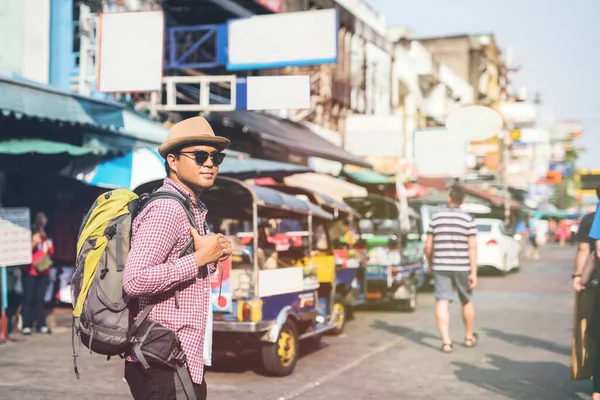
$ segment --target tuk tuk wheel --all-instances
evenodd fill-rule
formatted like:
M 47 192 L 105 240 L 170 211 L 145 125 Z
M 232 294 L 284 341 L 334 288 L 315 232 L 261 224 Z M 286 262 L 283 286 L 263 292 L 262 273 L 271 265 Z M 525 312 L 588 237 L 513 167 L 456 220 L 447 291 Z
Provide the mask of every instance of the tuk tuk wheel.
M 336 295 L 332 309 L 332 315 L 335 315 L 332 321 L 338 324 L 338 326 L 330 331 L 329 330 L 330 334 L 335 335 L 340 335 L 344 330 L 347 318 L 347 308 L 343 298 L 339 295 Z
M 400 302 L 400 307 L 402 311 L 409 312 L 415 312 L 417 308 L 418 303 L 417 298 L 417 287 L 416 283 L 413 278 L 408 285 L 409 294 L 409 298 Z
M 279 336 L 276 342 L 263 345 L 261 349 L 261 356 L 263 365 L 267 374 L 275 376 L 286 376 L 291 374 L 295 368 L 297 362 L 299 351 L 299 343 L 297 329 L 295 323 L 288 319 L 280 331 Z

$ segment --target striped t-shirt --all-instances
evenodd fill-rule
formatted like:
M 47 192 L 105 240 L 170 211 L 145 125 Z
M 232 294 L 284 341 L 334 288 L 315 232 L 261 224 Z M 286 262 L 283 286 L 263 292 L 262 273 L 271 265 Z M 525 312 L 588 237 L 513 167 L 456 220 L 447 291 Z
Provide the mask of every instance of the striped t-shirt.
M 433 235 L 433 270 L 442 271 L 470 271 L 468 237 L 476 235 L 477 231 L 475 222 L 473 217 L 467 213 L 457 208 L 446 208 L 435 214 L 432 217 L 428 233 Z

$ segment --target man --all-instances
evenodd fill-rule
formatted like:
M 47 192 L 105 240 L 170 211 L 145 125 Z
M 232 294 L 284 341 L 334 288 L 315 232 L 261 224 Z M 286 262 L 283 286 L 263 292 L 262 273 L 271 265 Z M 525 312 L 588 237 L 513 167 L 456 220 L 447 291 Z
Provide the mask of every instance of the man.
M 458 292 L 459 298 L 462 304 L 462 311 L 465 328 L 464 347 L 473 347 L 477 344 L 478 336 L 473 332 L 474 326 L 474 309 L 472 301 L 472 291 L 477 283 L 477 265 L 476 226 L 473 217 L 459 208 L 464 201 L 465 193 L 462 187 L 455 185 L 450 190 L 448 200 L 448 208 L 444 209 L 433 215 L 428 231 L 425 252 L 427 259 L 433 270 L 436 302 L 436 318 L 438 329 L 442 339 L 442 352 L 449 353 L 454 349 L 449 332 L 449 303 L 454 299 L 454 289 Z
M 215 263 L 226 259 L 231 253 L 231 244 L 222 234 L 217 235 L 206 232 L 205 218 L 208 210 L 199 199 L 203 191 L 211 187 L 215 181 L 219 167 L 225 156 L 222 152 L 231 142 L 227 139 L 215 135 L 210 125 L 204 118 L 194 117 L 175 124 L 170 130 L 166 141 L 159 148 L 159 152 L 164 159 L 167 177 L 159 191 L 168 191 L 179 195 L 189 201 L 199 233 L 192 227 L 180 202 L 175 199 L 157 199 L 144 208 L 133 222 L 131 246 L 124 273 L 124 289 L 128 295 L 139 300 L 139 311 L 151 303 L 155 305 L 148 317 L 176 332 L 187 360 L 197 399 L 206 399 L 207 391 L 204 376 L 204 367 L 211 364 L 212 332 L 212 314 L 210 276 L 216 269 Z M 131 354 L 125 362 L 125 376 L 134 399 L 176 399 L 175 372 L 155 364 L 146 370 Z M 194 253 L 178 258 L 192 234 Z
M 598 268 L 600 261 L 597 254 L 597 232 L 592 232 L 596 212 L 592 212 L 585 215 L 582 219 L 577 233 L 575 239 L 578 243 L 573 276 L 573 289 L 578 292 L 584 289 L 589 283 L 594 271 Z M 592 309 L 592 315 L 590 319 L 589 331 L 597 340 L 596 348 L 600 348 L 600 296 L 597 285 L 596 290 L 595 303 Z M 594 359 L 593 372 L 593 400 L 600 400 L 600 358 L 597 354 Z M 600 201 L 600 185 L 596 189 L 597 196 Z M 587 262 L 590 256 L 594 258 Z

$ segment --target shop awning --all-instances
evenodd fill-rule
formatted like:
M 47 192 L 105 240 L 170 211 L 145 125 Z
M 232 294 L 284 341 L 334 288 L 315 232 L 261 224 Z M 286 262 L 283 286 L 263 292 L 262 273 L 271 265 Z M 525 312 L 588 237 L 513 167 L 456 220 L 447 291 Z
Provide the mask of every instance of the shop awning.
M 166 176 L 164 165 L 164 160 L 159 154 L 157 148 L 141 148 L 130 152 L 122 156 L 104 160 L 91 162 L 87 160 L 74 161 L 61 171 L 61 175 L 72 178 L 93 186 L 108 188 L 128 188 L 132 190 L 149 183 L 163 180 Z M 225 151 L 227 155 L 219 169 L 219 174 L 234 177 L 238 179 L 244 179 L 268 176 L 282 177 L 303 172 L 311 171 L 309 167 L 253 158 L 242 153 L 227 149 Z
M 12 139 L 14 140 L 0 141 L 0 155 L 21 155 L 34 153 L 47 155 L 66 154 L 73 156 L 82 156 L 92 153 L 92 150 L 83 147 L 72 145 L 67 143 L 57 142 L 39 139 Z
M 368 193 L 366 189 L 362 187 L 338 178 L 323 174 L 313 173 L 301 173 L 284 178 L 283 180 L 286 185 L 298 187 L 311 191 L 322 193 L 330 197 L 339 201 L 343 201 L 344 197 L 362 197 L 367 196 Z
M 360 158 L 348 152 L 316 134 L 307 126 L 261 112 L 242 110 L 228 112 L 212 112 L 208 118 L 214 123 L 231 125 L 232 123 L 246 129 L 252 134 L 259 135 L 262 139 L 276 143 L 294 152 L 309 156 L 322 158 L 348 164 L 369 168 L 372 166 Z
M 343 174 L 353 181 L 359 184 L 395 184 L 396 180 L 388 176 L 369 169 L 357 170 L 352 170 L 344 169 Z
M 18 118 L 26 118 L 73 124 L 78 125 L 100 131 L 115 133 L 154 144 L 159 144 L 163 142 L 168 131 L 166 127 L 126 108 L 120 103 L 105 101 L 53 89 L 49 87 L 0 75 L 0 111 L 4 116 L 13 115 Z

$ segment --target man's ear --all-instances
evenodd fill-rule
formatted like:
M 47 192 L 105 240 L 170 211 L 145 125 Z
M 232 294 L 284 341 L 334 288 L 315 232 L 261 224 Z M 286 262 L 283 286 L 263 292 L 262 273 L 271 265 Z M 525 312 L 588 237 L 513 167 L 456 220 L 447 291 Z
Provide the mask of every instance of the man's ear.
M 177 166 L 176 159 L 175 155 L 171 154 L 168 154 L 167 156 L 167 160 L 170 170 L 176 173 L 177 173 Z

